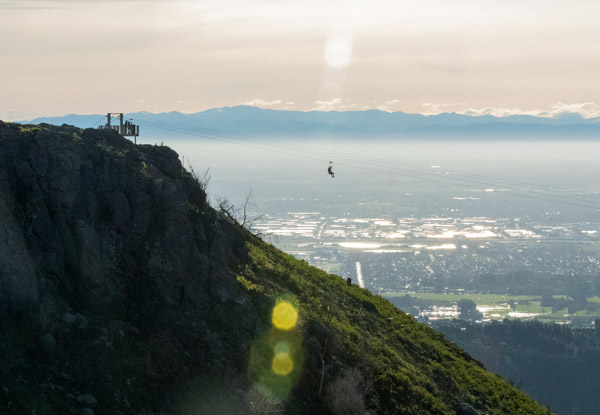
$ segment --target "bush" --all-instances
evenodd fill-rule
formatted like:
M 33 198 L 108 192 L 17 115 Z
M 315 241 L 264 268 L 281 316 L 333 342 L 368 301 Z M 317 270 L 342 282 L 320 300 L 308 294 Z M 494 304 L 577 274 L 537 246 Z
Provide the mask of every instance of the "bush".
M 350 368 L 345 371 L 342 376 L 337 378 L 328 385 L 326 396 L 329 408 L 334 415 L 364 415 L 366 412 L 364 400 L 368 387 L 365 383 L 361 373 L 357 368 Z

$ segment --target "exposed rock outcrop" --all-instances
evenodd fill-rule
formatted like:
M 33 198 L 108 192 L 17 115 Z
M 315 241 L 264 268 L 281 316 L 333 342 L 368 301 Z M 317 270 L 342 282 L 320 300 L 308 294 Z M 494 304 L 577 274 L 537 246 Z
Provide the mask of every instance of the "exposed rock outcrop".
M 78 310 L 117 309 L 127 308 L 123 302 L 134 291 L 150 290 L 158 302 L 172 305 L 188 301 L 208 304 L 210 280 L 228 280 L 227 267 L 220 266 L 244 249 L 244 241 L 229 222 L 218 219 L 214 211 L 208 209 L 206 197 L 189 174 L 183 171 L 176 152 L 165 146 L 136 146 L 111 131 L 79 130 L 74 128 L 34 127 L 0 124 L 0 225 L 4 232 L 0 240 L 1 286 L 0 313 L 12 312 L 45 304 L 52 308 L 75 306 Z M 221 299 L 235 295 L 225 283 L 218 282 Z M 69 304 L 57 304 L 65 299 Z
M 23 362 L 14 372 L 4 367 L 11 389 L 23 387 L 23 381 L 44 377 L 44 370 L 55 370 L 48 380 L 75 388 L 82 377 L 99 381 L 103 364 L 82 351 L 73 352 L 72 348 L 94 346 L 88 353 L 118 356 L 125 344 L 157 336 L 155 340 L 168 342 L 161 352 L 187 357 L 168 368 L 154 367 L 149 349 L 146 356 L 131 355 L 122 358 L 141 360 L 134 367 L 159 379 L 167 372 L 183 370 L 186 365 L 198 364 L 208 370 L 212 367 L 236 366 L 247 359 L 241 347 L 253 334 L 255 313 L 229 266 L 245 253 L 244 234 L 209 207 L 204 193 L 190 174 L 183 169 L 175 151 L 163 146 L 135 145 L 112 131 L 82 130 L 66 126 L 22 126 L 0 122 L 0 318 L 6 330 L 18 330 L 17 322 L 24 322 L 41 333 L 33 339 L 21 331 L 12 344 L 13 362 Z M 17 344 L 20 340 L 33 341 L 36 369 Z M 245 316 L 245 324 L 225 337 L 221 333 L 232 324 L 231 313 Z M 108 413 L 116 407 L 104 397 L 98 405 L 85 404 L 99 413 Z M 45 390 L 46 401 L 60 401 L 60 392 Z M 119 402 L 125 408 L 126 396 L 121 392 Z M 114 368 L 106 367 L 107 375 L 114 376 Z M 126 389 L 115 380 L 114 388 Z M 103 395 L 102 388 L 96 387 L 98 396 Z M 65 376 L 71 369 L 79 373 Z

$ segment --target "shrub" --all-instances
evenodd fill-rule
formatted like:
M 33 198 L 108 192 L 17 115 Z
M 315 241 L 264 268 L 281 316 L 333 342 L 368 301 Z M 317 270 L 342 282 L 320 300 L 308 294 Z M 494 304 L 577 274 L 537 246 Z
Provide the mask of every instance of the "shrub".
M 349 368 L 342 375 L 331 382 L 328 386 L 326 396 L 329 408 L 334 415 L 364 415 L 366 412 L 364 400 L 368 387 L 365 382 L 360 371 L 355 368 Z

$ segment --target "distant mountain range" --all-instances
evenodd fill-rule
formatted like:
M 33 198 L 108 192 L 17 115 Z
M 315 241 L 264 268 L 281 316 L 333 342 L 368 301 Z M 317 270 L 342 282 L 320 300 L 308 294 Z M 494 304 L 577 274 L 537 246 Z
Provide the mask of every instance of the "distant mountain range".
M 265 109 L 251 106 L 236 106 L 211 109 L 191 114 L 176 112 L 161 113 L 139 112 L 125 114 L 141 127 L 141 133 L 147 137 L 204 137 L 212 135 L 236 135 L 321 138 L 326 137 L 378 137 L 382 138 L 409 137 L 466 137 L 470 138 L 497 137 L 507 138 L 524 136 L 538 138 L 600 138 L 600 117 L 584 118 L 578 114 L 570 114 L 555 118 L 549 118 L 521 115 L 498 117 L 490 115 L 474 116 L 452 113 L 432 115 L 412 114 L 401 112 L 388 112 L 377 110 L 353 111 L 310 111 L 306 112 Z M 70 114 L 60 117 L 41 117 L 26 122 L 35 124 L 44 123 L 59 125 L 68 124 L 83 128 L 105 124 L 101 114 L 87 115 Z

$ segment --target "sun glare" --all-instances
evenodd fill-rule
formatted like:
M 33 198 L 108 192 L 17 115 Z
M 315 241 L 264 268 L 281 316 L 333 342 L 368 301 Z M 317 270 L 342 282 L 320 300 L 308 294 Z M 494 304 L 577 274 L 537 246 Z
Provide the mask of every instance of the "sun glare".
M 340 35 L 333 35 L 326 41 L 324 52 L 324 59 L 326 64 L 330 67 L 336 69 L 341 69 L 345 67 L 350 63 L 351 57 L 351 45 L 348 37 Z

